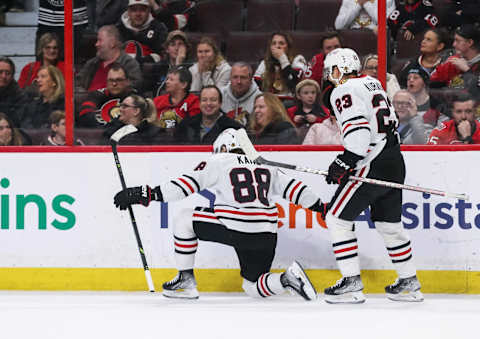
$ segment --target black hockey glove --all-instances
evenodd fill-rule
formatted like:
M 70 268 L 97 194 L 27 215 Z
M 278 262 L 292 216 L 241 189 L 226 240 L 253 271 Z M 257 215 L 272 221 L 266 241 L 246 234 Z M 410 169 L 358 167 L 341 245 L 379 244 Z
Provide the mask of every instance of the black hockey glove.
M 328 174 L 326 177 L 326 182 L 329 184 L 340 184 L 347 180 L 349 176 L 353 173 L 356 165 L 359 160 L 364 158 L 352 152 L 345 150 L 343 154 L 339 155 L 331 164 L 328 170 Z
M 148 185 L 144 185 L 135 187 L 127 188 L 117 193 L 114 198 L 114 202 L 115 206 L 121 210 L 127 209 L 129 205 L 136 204 L 141 204 L 144 206 L 148 206 L 151 200 L 157 200 L 162 201 L 162 197 L 160 189 L 158 186 L 153 189 Z
M 318 212 L 321 214 L 323 220 L 325 220 L 326 214 L 327 214 L 330 207 L 330 203 L 322 203 L 320 199 L 318 199 L 313 205 L 308 208 L 309 209 L 313 211 Z

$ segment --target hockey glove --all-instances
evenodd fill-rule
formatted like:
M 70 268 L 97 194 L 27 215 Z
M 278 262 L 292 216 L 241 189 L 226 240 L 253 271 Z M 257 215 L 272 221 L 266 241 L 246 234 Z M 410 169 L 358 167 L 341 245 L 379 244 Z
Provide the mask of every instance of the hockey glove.
M 327 214 L 330 207 L 330 204 L 328 203 L 322 203 L 320 199 L 318 199 L 313 205 L 308 208 L 309 209 L 313 211 L 318 212 L 321 214 L 323 220 L 325 220 L 326 214 Z
M 345 150 L 343 154 L 339 155 L 331 164 L 328 170 L 328 174 L 326 177 L 326 182 L 329 184 L 340 184 L 347 180 L 349 176 L 353 173 L 356 165 L 359 160 L 364 158 L 352 152 Z
M 147 185 L 127 188 L 117 193 L 114 198 L 114 202 L 115 206 L 121 210 L 127 209 L 129 205 L 136 204 L 140 204 L 144 206 L 148 206 L 151 200 L 157 200 L 162 201 L 162 197 L 160 189 L 158 186 L 153 189 Z

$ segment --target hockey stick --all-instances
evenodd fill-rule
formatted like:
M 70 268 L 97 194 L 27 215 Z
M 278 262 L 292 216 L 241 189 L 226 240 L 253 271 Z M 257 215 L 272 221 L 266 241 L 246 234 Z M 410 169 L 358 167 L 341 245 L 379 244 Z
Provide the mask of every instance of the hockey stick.
M 255 149 L 244 129 L 239 129 L 237 132 L 237 139 L 241 146 L 247 157 L 261 164 L 283 168 L 309 173 L 327 176 L 329 172 L 310 168 L 268 160 L 262 157 Z M 469 199 L 468 195 L 463 193 L 459 194 L 421 187 L 402 184 L 380 180 L 354 176 L 349 176 L 349 180 L 387 187 L 407 190 L 420 192 L 468 201 Z
M 133 133 L 137 131 L 136 127 L 132 125 L 126 125 L 118 130 L 111 136 L 110 141 L 116 165 L 122 188 L 125 190 L 127 188 L 118 155 L 117 150 L 117 145 L 120 139 L 129 134 Z M 155 292 L 153 281 L 151 275 L 145 255 L 142 243 L 138 230 L 137 225 L 133 211 L 132 207 L 129 204 L 128 209 L 131 221 L 135 235 L 140 256 L 142 261 L 148 287 L 150 292 Z

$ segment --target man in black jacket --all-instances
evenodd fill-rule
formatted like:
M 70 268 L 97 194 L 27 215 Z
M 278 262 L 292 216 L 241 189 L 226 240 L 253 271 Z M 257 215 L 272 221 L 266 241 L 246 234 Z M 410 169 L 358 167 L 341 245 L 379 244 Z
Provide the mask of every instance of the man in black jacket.
M 20 126 L 22 117 L 18 115 L 19 109 L 23 104 L 25 100 L 25 96 L 22 90 L 18 85 L 14 78 L 15 70 L 15 65 L 11 59 L 7 57 L 0 57 L 0 111 L 6 114 L 12 121 L 16 128 Z

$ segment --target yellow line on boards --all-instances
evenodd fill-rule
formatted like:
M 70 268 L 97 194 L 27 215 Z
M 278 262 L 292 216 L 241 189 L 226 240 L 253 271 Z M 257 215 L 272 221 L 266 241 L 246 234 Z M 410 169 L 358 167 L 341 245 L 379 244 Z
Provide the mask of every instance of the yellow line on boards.
M 78 290 L 115 291 L 137 291 L 148 290 L 143 269 L 127 268 L 0 268 L 0 290 L 63 290 L 74 291 Z M 419 271 L 418 275 L 424 293 L 480 294 L 480 272 L 474 271 Z M 195 274 L 199 290 L 205 292 L 241 292 L 242 279 L 238 269 L 195 269 Z M 383 293 L 385 285 L 392 283 L 396 277 L 396 272 L 387 270 L 365 270 L 361 272 L 366 293 Z M 306 271 L 320 294 L 327 287 L 335 283 L 341 277 L 337 270 L 327 270 L 313 269 Z M 151 273 L 157 291 L 161 291 L 161 285 L 175 276 L 177 271 L 173 269 L 151 269 Z M 273 270 L 273 272 L 281 272 L 281 270 Z

